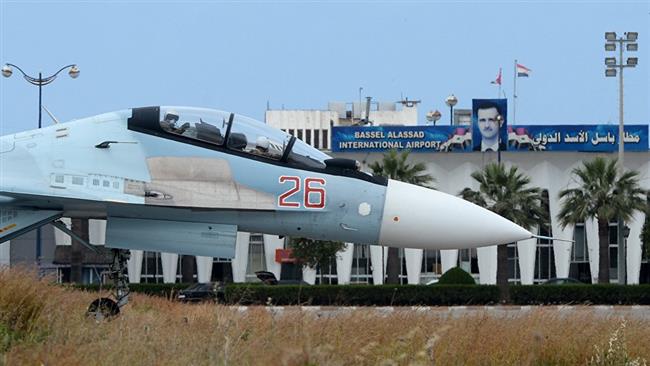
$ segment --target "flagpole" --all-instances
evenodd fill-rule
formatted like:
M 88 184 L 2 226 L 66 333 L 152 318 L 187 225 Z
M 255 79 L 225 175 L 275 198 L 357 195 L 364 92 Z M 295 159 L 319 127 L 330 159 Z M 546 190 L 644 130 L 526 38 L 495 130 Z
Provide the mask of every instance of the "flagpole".
M 516 113 L 517 97 L 516 88 L 517 82 L 516 84 L 517 78 L 517 61 L 515 58 L 514 63 L 514 76 L 513 80 L 514 85 L 513 90 L 513 125 L 517 124 L 516 123 Z
M 501 90 L 502 82 L 501 77 L 502 73 L 502 69 L 500 67 L 499 72 L 499 77 L 498 92 L 497 99 L 499 99 L 501 94 Z

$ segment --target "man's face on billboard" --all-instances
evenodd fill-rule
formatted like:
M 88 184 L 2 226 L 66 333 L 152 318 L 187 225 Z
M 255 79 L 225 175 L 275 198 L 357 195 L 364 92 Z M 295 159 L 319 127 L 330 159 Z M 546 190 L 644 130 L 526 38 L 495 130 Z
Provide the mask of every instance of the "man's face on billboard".
M 498 134 L 499 130 L 498 114 L 498 110 L 494 107 L 478 109 L 477 113 L 478 119 L 478 126 L 481 134 L 483 138 L 488 139 L 494 138 Z

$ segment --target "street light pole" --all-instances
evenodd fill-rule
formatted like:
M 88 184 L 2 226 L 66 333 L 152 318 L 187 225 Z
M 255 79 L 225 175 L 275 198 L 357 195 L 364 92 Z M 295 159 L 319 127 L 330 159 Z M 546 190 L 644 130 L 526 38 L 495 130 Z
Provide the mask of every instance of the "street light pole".
M 451 94 L 451 95 L 447 97 L 445 101 L 446 103 L 450 108 L 450 125 L 453 125 L 453 109 L 455 105 L 456 105 L 458 101 L 457 96 L 456 98 L 454 94 Z
M 39 73 L 37 78 L 27 75 L 21 68 L 16 65 L 7 62 L 2 69 L 3 76 L 9 78 L 13 73 L 13 68 L 16 68 L 22 75 L 25 80 L 31 84 L 38 86 L 39 91 L 38 120 L 38 129 L 42 129 L 42 87 L 51 83 L 55 80 L 60 72 L 69 68 L 69 76 L 74 79 L 78 76 L 80 72 L 77 66 L 74 64 L 67 65 L 61 68 L 54 74 L 43 79 L 42 72 Z M 42 254 L 42 236 L 41 229 L 40 227 L 36 229 L 36 245 L 35 252 L 36 260 L 40 268 L 40 262 Z
M 636 43 L 638 36 L 638 32 L 628 32 L 624 33 L 624 37 L 617 38 L 615 32 L 606 32 L 605 37 L 606 41 L 605 48 L 606 51 L 615 51 L 618 45 L 619 51 L 619 57 L 617 61 L 615 57 L 609 57 L 605 58 L 606 71 L 605 73 L 606 77 L 615 77 L 618 70 L 619 76 L 619 104 L 618 163 L 618 168 L 619 174 L 623 174 L 624 170 L 624 103 L 624 68 L 629 67 L 635 67 L 638 62 L 638 57 L 631 57 L 624 63 L 623 47 L 626 46 L 628 51 L 634 51 L 638 50 L 638 43 Z M 626 258 L 627 256 L 626 243 L 626 238 L 624 234 L 625 222 L 619 218 L 617 228 L 618 256 L 617 260 L 618 268 L 617 275 L 619 284 L 627 284 Z

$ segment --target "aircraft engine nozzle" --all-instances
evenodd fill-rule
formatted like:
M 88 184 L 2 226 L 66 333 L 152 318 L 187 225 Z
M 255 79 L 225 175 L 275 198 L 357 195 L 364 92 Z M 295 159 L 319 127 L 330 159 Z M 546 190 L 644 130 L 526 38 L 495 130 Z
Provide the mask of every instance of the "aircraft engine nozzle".
M 409 248 L 440 249 L 459 249 L 509 243 L 531 238 L 532 234 L 520 226 L 490 211 L 458 197 L 430 189 L 389 179 L 379 238 L 379 245 Z

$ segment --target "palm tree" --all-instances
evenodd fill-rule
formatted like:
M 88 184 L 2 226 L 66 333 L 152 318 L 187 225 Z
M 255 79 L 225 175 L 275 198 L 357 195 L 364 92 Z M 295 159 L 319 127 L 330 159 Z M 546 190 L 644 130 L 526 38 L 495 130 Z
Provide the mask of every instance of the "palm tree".
M 411 165 L 407 161 L 410 151 L 407 150 L 400 153 L 397 150 L 393 149 L 384 154 L 381 162 L 375 162 L 369 165 L 375 175 L 385 176 L 391 179 L 397 180 L 426 187 L 433 188 L 428 184 L 435 181 L 433 177 L 426 173 L 426 166 L 422 162 Z M 399 248 L 389 247 L 386 269 L 387 275 L 387 283 L 391 284 L 395 284 L 399 283 L 400 266 L 399 259 Z
M 380 175 L 392 179 L 426 187 L 433 188 L 428 184 L 436 181 L 427 173 L 425 164 L 421 162 L 412 165 L 407 163 L 410 151 L 406 150 L 400 153 L 397 150 L 393 149 L 383 154 L 383 158 L 381 162 L 375 162 L 369 165 L 375 175 Z
M 618 174 L 617 160 L 599 157 L 589 162 L 583 162 L 583 166 L 572 170 L 572 175 L 578 183 L 578 188 L 561 190 L 559 197 L 563 200 L 561 209 L 557 216 L 562 227 L 583 222 L 589 219 L 597 219 L 599 234 L 599 268 L 598 283 L 609 283 L 609 222 L 618 219 L 625 221 L 630 220 L 635 211 L 645 211 L 646 207 L 645 196 L 646 192 L 639 186 L 638 171 L 629 171 Z
M 502 163 L 488 163 L 483 170 L 472 172 L 471 177 L 479 183 L 479 191 L 468 188 L 463 189 L 459 194 L 462 198 L 492 211 L 510 220 L 527 229 L 539 224 L 546 219 L 546 212 L 543 208 L 543 197 L 539 187 L 530 187 L 530 178 L 519 172 L 517 167 L 513 166 L 507 169 Z M 507 299 L 508 269 L 507 243 L 498 246 L 497 253 L 497 283 L 502 289 L 502 295 Z

